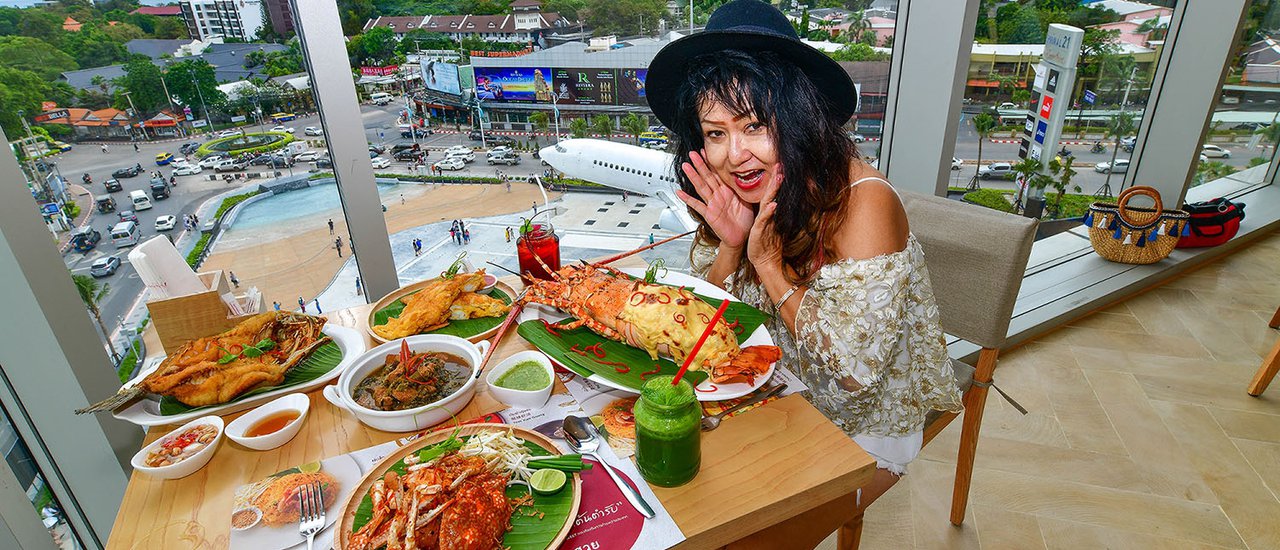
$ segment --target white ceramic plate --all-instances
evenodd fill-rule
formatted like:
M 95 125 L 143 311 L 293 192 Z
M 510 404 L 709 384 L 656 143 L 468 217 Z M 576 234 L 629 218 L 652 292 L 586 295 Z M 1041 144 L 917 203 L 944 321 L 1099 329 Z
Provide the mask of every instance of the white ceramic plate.
M 125 408 L 112 412 L 115 418 L 143 426 L 152 426 L 183 423 L 192 419 L 208 415 L 225 415 L 257 406 L 289 393 L 305 392 L 328 383 L 338 377 L 366 349 L 364 337 L 354 329 L 327 323 L 322 331 L 329 336 L 342 352 L 342 358 L 339 364 L 326 374 L 312 381 L 293 386 L 278 388 L 274 390 L 215 407 L 202 408 L 186 413 L 167 416 L 160 414 L 160 402 L 158 396 L 149 396 L 134 402 Z M 147 375 L 159 367 L 163 357 L 150 360 L 146 369 L 129 382 L 129 386 L 138 383 Z
M 354 458 L 348 455 L 342 455 L 321 461 L 321 470 L 333 476 L 339 486 L 336 498 L 331 502 L 325 502 L 325 528 L 315 537 L 315 548 L 330 548 L 332 543 L 332 528 L 340 518 L 341 504 L 347 501 L 351 492 L 360 484 L 364 476 Z M 294 523 L 278 526 L 270 526 L 260 523 L 243 531 L 233 531 L 233 546 L 237 548 L 248 548 L 264 550 L 280 550 L 297 546 L 305 547 L 305 537 L 300 535 L 298 525 Z
M 761 376 L 756 377 L 754 384 L 741 383 L 723 384 L 713 384 L 709 379 L 704 381 L 695 388 L 698 401 L 719 401 L 741 397 L 763 386 L 772 376 L 776 368 L 776 362 Z M 682 273 L 670 272 L 665 275 L 657 278 L 657 282 L 675 286 L 691 287 L 699 294 L 713 298 L 738 300 L 726 291 L 706 281 Z M 531 304 L 523 310 L 520 322 L 540 318 L 550 322 L 557 322 L 569 316 L 553 308 L 539 304 Z M 765 325 L 761 325 L 740 346 L 745 347 L 759 345 L 775 345 Z M 634 389 L 623 386 L 597 375 L 592 375 L 588 379 L 601 385 L 631 393 L 637 393 Z M 645 268 L 626 268 L 619 270 L 634 277 L 644 277 Z

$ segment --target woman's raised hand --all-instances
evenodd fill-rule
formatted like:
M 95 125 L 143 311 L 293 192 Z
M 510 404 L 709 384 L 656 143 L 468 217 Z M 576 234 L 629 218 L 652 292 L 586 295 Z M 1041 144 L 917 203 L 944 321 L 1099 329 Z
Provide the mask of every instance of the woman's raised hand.
M 784 174 L 783 167 L 779 165 L 769 185 L 766 195 L 760 204 L 749 231 L 749 237 L 746 251 L 748 259 L 760 274 L 771 273 L 783 267 L 781 237 L 777 234 L 773 218 L 778 204 L 774 200 L 780 188 Z
M 740 248 L 745 245 L 756 216 L 752 208 L 738 197 L 728 185 L 722 181 L 708 166 L 702 154 L 695 151 L 690 153 L 690 162 L 682 163 L 682 169 L 695 188 L 702 200 L 692 196 L 681 190 L 677 190 L 678 197 L 695 211 L 699 213 L 719 238 L 724 245 L 735 248 Z

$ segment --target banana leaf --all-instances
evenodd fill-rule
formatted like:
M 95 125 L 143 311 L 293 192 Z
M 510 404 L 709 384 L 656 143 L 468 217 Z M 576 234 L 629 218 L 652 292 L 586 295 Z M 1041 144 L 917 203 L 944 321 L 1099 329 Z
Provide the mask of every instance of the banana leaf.
M 569 513 L 572 508 L 574 497 L 572 476 L 561 491 L 553 495 L 535 495 L 532 508 L 540 514 L 531 514 L 529 508 L 517 508 L 511 517 L 511 530 L 506 533 L 503 539 L 503 546 L 512 550 L 546 550 L 569 519 Z M 372 518 L 372 503 L 370 495 L 364 495 L 353 519 L 353 532 L 364 526 Z M 518 498 L 528 493 L 527 487 L 520 485 L 507 486 L 506 493 L 507 497 L 513 499 Z M 526 441 L 525 445 L 533 456 L 545 456 L 553 454 L 533 442 Z M 403 461 L 399 461 L 389 469 L 402 475 L 407 471 Z M 428 449 L 436 445 L 431 445 L 423 448 Z
M 286 372 L 284 380 L 278 385 L 259 387 L 243 394 L 232 400 L 233 402 L 278 389 L 303 384 L 318 379 L 336 368 L 342 359 L 342 352 L 336 343 L 330 341 L 320 346 L 305 359 Z M 160 415 L 165 416 L 171 416 L 225 405 L 223 404 L 193 407 L 184 404 L 172 397 L 162 396 L 160 402 Z
M 620 342 L 609 340 L 584 327 L 570 330 L 557 330 L 558 336 L 551 334 L 541 320 L 522 322 L 517 329 L 518 333 L 537 348 L 568 369 L 584 377 L 594 374 L 638 393 L 646 379 L 659 374 L 675 375 L 680 366 L 669 359 L 660 357 L 657 362 L 653 361 L 645 351 Z M 769 316 L 746 303 L 731 302 L 724 315 L 726 322 L 732 323 L 736 320 L 743 329 L 735 331 L 739 343 L 744 342 Z M 695 386 L 709 377 L 706 372 L 689 370 L 685 376 Z M 583 354 L 573 351 L 574 345 L 579 350 L 598 344 L 606 356 L 598 358 L 592 353 Z M 718 309 L 721 300 L 694 293 L 698 297 Z M 600 363 L 600 361 L 625 364 L 625 367 Z M 647 375 L 652 372 L 656 367 L 659 373 Z
M 449 335 L 466 338 L 481 334 L 500 325 L 504 321 L 505 316 L 459 320 L 451 320 L 447 326 L 421 334 L 434 334 Z M 398 317 L 403 311 L 405 305 L 402 299 L 397 299 L 384 308 L 374 313 L 374 326 L 379 326 L 387 323 L 389 319 Z M 512 298 L 496 287 L 491 291 L 490 296 L 501 300 L 509 306 L 512 302 Z

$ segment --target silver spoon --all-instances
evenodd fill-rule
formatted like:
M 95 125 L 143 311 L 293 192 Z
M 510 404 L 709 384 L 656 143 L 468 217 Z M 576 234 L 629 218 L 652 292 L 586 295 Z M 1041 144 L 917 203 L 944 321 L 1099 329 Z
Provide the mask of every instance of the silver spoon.
M 657 515 L 642 497 L 637 490 L 620 478 L 618 474 L 601 459 L 596 453 L 601 439 L 599 433 L 589 419 L 582 417 L 569 415 L 565 418 L 563 424 L 566 440 L 574 452 L 594 458 L 609 475 L 630 503 L 643 515 L 647 518 L 653 518 Z
M 744 408 L 753 405 L 778 394 L 787 388 L 787 384 L 783 383 L 770 389 L 769 391 L 737 404 L 715 415 L 710 416 L 706 416 L 701 419 L 701 431 L 711 431 L 718 428 L 723 418 L 727 415 Z

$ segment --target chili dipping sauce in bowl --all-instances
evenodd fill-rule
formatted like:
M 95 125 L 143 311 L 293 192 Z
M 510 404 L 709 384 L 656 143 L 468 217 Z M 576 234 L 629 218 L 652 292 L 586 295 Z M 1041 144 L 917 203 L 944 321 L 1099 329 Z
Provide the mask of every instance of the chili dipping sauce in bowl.
M 175 479 L 188 476 L 202 468 L 211 459 L 224 431 L 224 422 L 219 416 L 213 415 L 196 419 L 165 435 L 143 448 L 132 458 L 131 463 L 135 470 L 163 479 Z
M 298 434 L 309 410 L 310 400 L 304 393 L 293 393 L 276 399 L 251 410 L 230 423 L 226 428 L 227 436 L 237 443 L 254 450 L 267 450 L 282 446 Z

